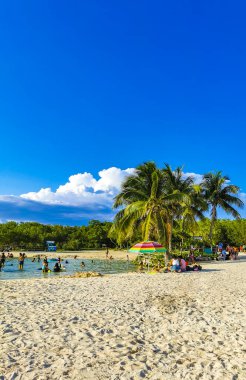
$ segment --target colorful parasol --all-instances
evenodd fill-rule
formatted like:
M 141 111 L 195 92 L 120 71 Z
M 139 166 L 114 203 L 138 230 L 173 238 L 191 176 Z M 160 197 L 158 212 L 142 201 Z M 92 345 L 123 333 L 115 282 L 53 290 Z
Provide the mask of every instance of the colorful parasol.
M 151 254 L 160 253 L 165 253 L 166 251 L 166 250 L 160 243 L 152 241 L 145 241 L 136 244 L 131 248 L 129 250 L 130 253 Z

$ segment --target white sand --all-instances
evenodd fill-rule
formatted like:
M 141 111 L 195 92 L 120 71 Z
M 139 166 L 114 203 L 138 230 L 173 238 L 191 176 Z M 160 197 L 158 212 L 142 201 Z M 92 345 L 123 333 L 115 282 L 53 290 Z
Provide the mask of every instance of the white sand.
M 1 341 L 0 356 L 1 379 L 34 379 L 38 380 L 47 379 L 121 379 L 205 379 L 246 380 L 246 262 L 230 262 L 205 265 L 210 270 L 199 273 L 150 275 L 144 274 L 118 275 L 100 278 L 78 279 L 71 278 L 5 281 L 0 281 L 1 300 L 0 307 L 0 337 Z
M 56 252 L 34 251 L 25 251 L 26 256 L 30 258 L 31 257 L 37 257 L 38 254 L 42 257 L 47 256 L 50 258 L 55 257 L 55 258 L 59 256 L 62 258 L 72 258 L 76 255 L 78 259 L 106 259 L 106 250 L 85 250 L 81 251 L 60 251 Z M 122 251 L 117 250 L 109 249 L 109 256 L 112 256 L 116 260 L 126 260 L 128 254 L 129 260 L 134 260 L 137 256 L 137 254 L 133 253 L 129 253 L 125 250 L 120 250 Z M 13 255 L 17 258 L 19 255 L 19 251 L 12 251 Z

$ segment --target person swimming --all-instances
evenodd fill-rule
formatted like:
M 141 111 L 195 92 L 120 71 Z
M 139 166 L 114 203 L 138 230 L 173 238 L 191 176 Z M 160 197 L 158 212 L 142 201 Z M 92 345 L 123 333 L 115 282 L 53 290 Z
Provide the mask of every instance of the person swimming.
M 45 273 L 49 272 L 48 261 L 44 259 L 42 265 L 42 269 L 43 273 Z
M 60 272 L 61 270 L 61 269 L 58 262 L 56 263 L 55 264 L 55 265 L 53 269 L 54 272 Z
M 81 267 L 85 267 L 85 263 L 82 261 L 80 265 Z

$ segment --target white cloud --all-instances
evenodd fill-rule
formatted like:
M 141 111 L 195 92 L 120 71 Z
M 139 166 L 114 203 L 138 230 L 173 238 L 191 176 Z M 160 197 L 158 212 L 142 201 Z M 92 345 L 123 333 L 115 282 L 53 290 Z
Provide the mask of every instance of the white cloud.
M 195 184 L 200 184 L 202 182 L 203 176 L 203 175 L 197 173 L 187 172 L 188 173 L 184 173 L 184 178 L 186 178 L 190 176 L 193 178 Z
M 116 211 L 112 209 L 113 197 L 119 192 L 123 181 L 127 176 L 134 173 L 135 169 L 131 168 L 123 170 L 114 167 L 99 171 L 97 179 L 90 173 L 80 173 L 70 176 L 68 180 L 65 184 L 61 185 L 54 191 L 50 188 L 43 188 L 36 192 L 31 192 L 18 196 L 4 195 L 0 195 L 1 222 L 10 220 L 23 221 L 38 221 L 42 223 L 77 225 L 87 223 L 90 219 L 107 220 L 113 220 Z M 202 175 L 195 173 L 184 173 L 184 179 L 191 175 L 194 179 L 195 183 L 200 183 L 202 179 Z M 241 189 L 240 197 L 246 204 L 246 193 Z M 246 217 L 245 209 L 240 211 L 242 217 Z M 220 212 L 220 217 L 225 217 L 223 213 Z
M 105 206 L 111 206 L 113 198 L 120 190 L 121 185 L 123 181 L 128 175 L 133 174 L 135 169 L 129 168 L 124 170 L 114 167 L 102 170 L 98 174 L 100 179 L 95 179 L 91 173 L 83 172 L 85 173 L 80 173 L 70 176 L 68 182 L 63 185 L 61 185 L 54 191 L 49 188 L 43 188 L 36 192 L 30 192 L 19 196 L 22 198 L 49 204 L 55 204 L 72 205 L 76 206 L 81 205 L 90 205 L 95 204 Z

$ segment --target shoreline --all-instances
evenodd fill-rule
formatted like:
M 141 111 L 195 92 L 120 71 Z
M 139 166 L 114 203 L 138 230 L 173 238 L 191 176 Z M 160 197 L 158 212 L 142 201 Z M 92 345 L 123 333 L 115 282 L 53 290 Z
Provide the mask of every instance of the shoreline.
M 26 251 L 22 250 L 24 251 L 13 251 L 9 252 L 14 254 L 14 258 L 18 258 L 19 254 L 19 252 L 25 252 L 27 258 L 33 258 L 38 256 L 39 255 L 42 257 L 47 256 L 51 258 L 55 258 L 59 256 L 64 259 L 68 258 L 72 258 L 76 255 L 78 259 L 93 259 L 108 260 L 106 257 L 106 251 L 98 250 L 94 250 L 88 251 L 90 250 L 80 251 L 60 251 L 55 252 L 37 251 Z M 127 255 L 129 256 L 129 260 L 132 261 L 137 257 L 137 254 L 133 253 L 129 253 L 126 251 L 118 251 L 110 250 L 109 248 L 109 256 L 111 256 L 112 254 L 114 260 L 125 260 L 127 259 Z

